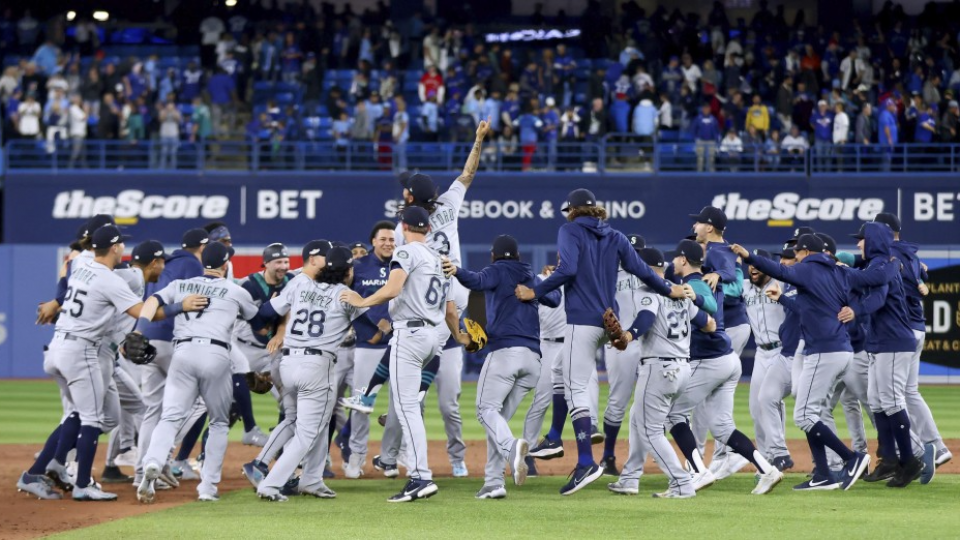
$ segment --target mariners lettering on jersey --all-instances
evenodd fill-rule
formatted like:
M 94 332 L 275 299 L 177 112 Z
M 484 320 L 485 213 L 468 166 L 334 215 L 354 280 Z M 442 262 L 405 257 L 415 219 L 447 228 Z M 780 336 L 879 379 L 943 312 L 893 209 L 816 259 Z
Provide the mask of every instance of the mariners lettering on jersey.
M 225 298 L 228 292 L 226 288 L 186 281 L 181 281 L 179 285 L 179 293 L 188 295 L 195 294 L 205 296 L 208 298 Z

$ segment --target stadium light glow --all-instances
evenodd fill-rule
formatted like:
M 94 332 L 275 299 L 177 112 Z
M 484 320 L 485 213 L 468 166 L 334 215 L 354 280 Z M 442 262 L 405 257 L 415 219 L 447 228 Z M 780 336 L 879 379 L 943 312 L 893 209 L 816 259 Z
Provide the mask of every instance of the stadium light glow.
M 98 21 L 103 22 L 107 21 L 109 18 L 109 13 L 105 11 L 94 11 L 93 14 L 93 18 Z
M 68 11 L 66 16 L 67 20 L 68 21 L 74 21 L 77 15 L 75 11 Z
M 237 0 L 226 0 L 225 3 L 226 7 L 235 7 L 237 4 Z

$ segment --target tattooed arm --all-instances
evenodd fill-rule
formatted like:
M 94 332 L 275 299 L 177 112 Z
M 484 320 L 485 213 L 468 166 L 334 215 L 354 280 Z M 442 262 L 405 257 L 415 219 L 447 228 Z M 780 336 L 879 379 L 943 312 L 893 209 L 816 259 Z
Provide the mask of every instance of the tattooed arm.
M 481 154 L 481 145 L 486 135 L 491 134 L 490 125 L 488 120 L 481 120 L 476 131 L 476 139 L 472 150 L 466 161 L 465 165 L 461 174 L 457 179 L 468 188 L 471 184 L 475 176 L 478 167 Z

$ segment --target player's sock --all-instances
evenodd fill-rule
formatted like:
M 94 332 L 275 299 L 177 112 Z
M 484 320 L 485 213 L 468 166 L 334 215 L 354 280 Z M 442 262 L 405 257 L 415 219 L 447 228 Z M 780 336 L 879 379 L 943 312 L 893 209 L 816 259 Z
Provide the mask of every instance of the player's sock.
M 234 385 L 233 397 L 244 426 L 244 432 L 248 432 L 255 428 L 256 424 L 252 408 L 252 402 L 248 385 L 247 384 L 245 375 L 241 374 L 235 374 L 232 376 Z
M 725 444 L 731 448 L 737 453 L 750 461 L 758 470 L 762 474 L 769 472 L 770 464 L 757 452 L 751 440 L 738 430 L 734 430 L 729 437 Z
M 893 415 L 887 415 L 889 420 L 892 434 L 899 450 L 899 460 L 901 465 L 905 465 L 911 461 L 914 455 L 913 450 L 910 432 L 911 424 L 908 414 L 906 410 L 902 410 Z
M 92 426 L 82 426 L 77 441 L 77 466 L 76 487 L 86 487 L 90 484 L 92 467 L 95 457 L 99 437 L 101 433 L 100 428 Z
M 339 436 L 342 440 L 346 440 L 348 441 L 351 435 L 351 423 L 352 415 L 348 414 L 346 416 L 346 421 L 342 427 L 339 432 Z
M 181 445 L 175 460 L 182 461 L 189 459 L 195 446 L 203 431 L 204 426 L 206 422 L 207 414 L 203 413 L 191 427 L 182 440 Z
M 688 422 L 681 422 L 671 428 L 670 432 L 677 445 L 686 458 L 688 462 L 695 472 L 699 473 L 705 470 L 702 466 L 702 459 L 699 459 L 699 453 L 697 449 L 697 443 Z
M 855 455 L 837 436 L 834 432 L 827 427 L 822 421 L 818 421 L 808 433 L 816 437 L 828 448 L 832 450 L 845 462 L 850 460 Z
M 434 380 L 439 369 L 440 359 L 438 354 L 423 367 L 421 375 L 420 392 L 424 393 L 428 391 Z
M 385 382 L 389 380 L 390 373 L 389 366 L 389 361 L 391 348 L 388 347 L 376 368 L 375 372 L 368 384 L 367 389 L 364 395 L 375 397 Z
M 73 412 L 61 424 L 60 435 L 54 457 L 59 463 L 65 465 L 68 452 L 76 446 L 77 442 L 77 438 L 81 429 L 79 413 Z
M 604 444 L 603 459 L 615 456 L 615 445 L 620 429 L 620 424 L 615 425 L 604 421 L 604 427 L 605 439 Z
M 890 420 L 886 413 L 882 412 L 874 412 L 874 419 L 878 434 L 878 455 L 883 459 L 892 461 L 897 460 L 896 448 L 896 444 Z
M 332 442 L 334 438 L 337 431 L 336 422 L 336 418 L 332 418 L 328 426 L 328 450 L 332 446 Z
M 566 400 L 562 391 L 559 394 L 554 392 L 552 400 L 552 415 L 551 426 L 546 438 L 553 441 L 561 440 L 568 413 L 568 406 Z
M 591 428 L 591 422 L 588 411 L 584 411 L 581 416 L 576 418 L 572 421 L 576 442 L 578 454 L 578 466 L 592 465 L 595 463 L 592 455 Z
M 814 463 L 815 469 L 820 472 L 821 475 L 830 475 L 830 471 L 829 464 L 827 459 L 825 447 L 822 441 L 811 431 L 806 434 L 811 453 Z
M 54 431 L 48 437 L 43 448 L 36 459 L 34 463 L 27 472 L 32 475 L 44 475 L 46 466 L 55 455 L 60 436 L 61 429 L 61 425 L 58 424 Z

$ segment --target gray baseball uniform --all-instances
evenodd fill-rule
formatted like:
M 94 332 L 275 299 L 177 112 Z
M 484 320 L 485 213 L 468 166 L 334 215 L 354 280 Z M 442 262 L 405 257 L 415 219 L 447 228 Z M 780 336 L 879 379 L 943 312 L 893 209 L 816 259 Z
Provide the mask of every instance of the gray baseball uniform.
M 782 391 L 789 386 L 790 368 L 780 353 L 781 347 L 779 329 L 785 318 L 784 307 L 766 296 L 765 291 L 775 286 L 783 288 L 776 280 L 770 279 L 764 286 L 758 287 L 748 280 L 744 280 L 743 297 L 751 330 L 757 345 L 750 387 L 749 407 L 754 423 L 758 450 L 769 459 L 789 455 L 785 438 L 785 417 Z M 762 402 L 760 397 L 771 395 L 774 400 L 770 402 Z M 765 392 L 768 385 L 773 390 Z
M 238 317 L 248 320 L 257 315 L 257 308 L 248 292 L 229 280 L 210 276 L 201 276 L 183 280 L 175 280 L 153 295 L 163 304 L 174 304 L 193 294 L 205 295 L 210 301 L 204 310 L 194 313 L 183 312 L 176 317 L 174 328 L 174 350 L 163 398 L 161 418 L 154 432 L 148 449 L 142 461 L 145 466 L 151 463 L 163 467 L 172 448 L 177 432 L 191 414 L 198 396 L 203 398 L 209 417 L 209 433 L 198 492 L 202 495 L 216 495 L 227 444 L 229 425 L 229 411 L 232 400 L 231 362 L 229 353 L 233 327 Z
M 556 308 L 551 308 L 543 304 L 539 305 L 538 311 L 540 326 L 541 370 L 533 400 L 525 418 L 523 434 L 524 439 L 531 442 L 538 440 L 546 413 L 550 406 L 553 394 L 563 394 L 564 390 L 560 361 L 566 323 L 566 315 L 564 309 L 562 297 L 562 288 L 561 293 L 561 304 Z M 539 279 L 546 279 L 546 275 L 540 274 Z
M 634 339 L 623 352 L 609 345 L 605 349 L 607 374 L 609 385 L 609 398 L 603 417 L 603 423 L 619 427 L 624 417 L 636 384 L 642 351 L 640 339 Z M 644 286 L 640 280 L 621 268 L 618 275 L 616 301 L 619 310 L 617 316 L 625 328 L 632 323 L 641 309 L 641 299 L 648 297 L 652 290 Z
M 908 413 L 915 430 L 923 442 L 935 444 L 938 450 L 946 448 L 936 425 L 930 409 L 918 389 L 919 367 L 921 354 L 925 343 L 925 332 L 918 330 L 913 330 L 917 341 L 917 348 L 912 360 L 905 390 Z

